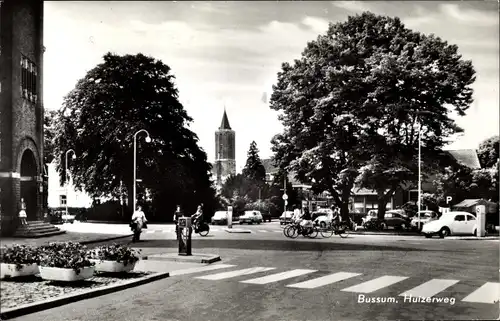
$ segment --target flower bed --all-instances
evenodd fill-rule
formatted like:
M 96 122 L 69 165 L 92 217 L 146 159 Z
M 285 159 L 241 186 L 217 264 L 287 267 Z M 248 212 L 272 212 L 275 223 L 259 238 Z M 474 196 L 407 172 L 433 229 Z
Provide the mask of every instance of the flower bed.
M 113 284 L 120 284 L 127 281 L 143 277 L 150 274 L 145 272 L 137 273 L 133 272 L 128 274 L 98 275 L 80 282 L 62 283 L 44 280 L 39 277 L 33 277 L 27 278 L 22 281 L 4 281 L 0 282 L 0 309 L 13 308 L 22 305 L 36 302 L 63 295 L 85 291 L 91 289 Z
M 60 242 L 38 247 L 33 247 L 14 245 L 9 248 L 1 249 L 0 258 L 2 263 L 11 264 L 14 269 L 21 271 L 27 266 L 38 265 L 37 271 L 31 275 L 5 279 L 0 282 L 0 309 L 11 308 L 63 295 L 87 290 L 112 284 L 119 284 L 131 279 L 140 278 L 152 273 L 132 273 L 129 267 L 126 271 L 130 273 L 98 273 L 92 275 L 95 268 L 96 262 L 110 262 L 123 264 L 132 268 L 139 259 L 137 252 L 129 248 L 116 245 L 100 247 L 95 250 L 87 250 L 85 246 L 78 243 L 68 242 Z M 43 267 L 49 267 L 52 274 L 60 274 L 59 275 L 44 276 L 53 280 L 44 280 Z M 57 280 L 74 282 L 65 282 L 53 281 Z M 85 280 L 76 280 L 79 278 L 85 278 Z M 89 269 L 93 270 L 88 274 Z M 72 273 L 72 277 L 67 276 Z M 61 273 L 55 270 L 61 270 Z

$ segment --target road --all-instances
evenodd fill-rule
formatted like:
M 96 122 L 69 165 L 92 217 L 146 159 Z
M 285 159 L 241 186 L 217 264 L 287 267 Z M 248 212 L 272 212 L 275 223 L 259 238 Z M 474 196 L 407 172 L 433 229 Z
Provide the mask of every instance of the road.
M 221 254 L 222 263 L 205 266 L 192 273 L 173 272 L 170 278 L 117 293 L 83 301 L 22 317 L 15 320 L 79 321 L 102 320 L 198 320 L 202 321 L 221 320 L 392 320 L 439 319 L 468 320 L 473 319 L 497 319 L 499 315 L 499 268 L 498 242 L 431 239 L 412 237 L 355 235 L 342 239 L 337 236 L 330 239 L 287 239 L 278 232 L 258 232 L 247 234 L 230 234 L 221 230 L 205 238 L 197 237 L 193 241 L 193 252 Z M 144 233 L 144 241 L 136 244 L 147 254 L 174 251 L 175 241 L 165 233 Z M 253 230 L 280 229 L 279 224 L 267 223 L 260 226 L 248 227 Z M 409 295 L 437 300 L 442 302 L 408 302 Z M 375 303 L 365 303 L 373 299 Z

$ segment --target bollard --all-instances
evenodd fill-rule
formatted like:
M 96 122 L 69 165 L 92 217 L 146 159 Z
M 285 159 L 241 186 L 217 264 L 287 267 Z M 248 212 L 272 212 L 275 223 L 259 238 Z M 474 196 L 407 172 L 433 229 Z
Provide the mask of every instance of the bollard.
M 233 209 L 233 207 L 232 206 L 228 206 L 227 211 L 227 220 L 228 228 L 232 228 Z
M 486 213 L 485 206 L 483 205 L 477 205 L 476 208 L 476 217 L 477 223 L 476 232 L 476 236 L 480 237 L 484 237 L 485 235 L 486 217 Z

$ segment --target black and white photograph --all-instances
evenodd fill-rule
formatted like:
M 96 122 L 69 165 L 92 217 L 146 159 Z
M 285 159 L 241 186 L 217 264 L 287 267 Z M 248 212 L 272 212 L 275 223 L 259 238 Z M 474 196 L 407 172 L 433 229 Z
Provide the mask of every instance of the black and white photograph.
M 500 4 L 496 1 L 80 1 L 0 0 L 0 321 L 299 321 L 500 320 L 500 211 L 499 207 L 500 129 Z

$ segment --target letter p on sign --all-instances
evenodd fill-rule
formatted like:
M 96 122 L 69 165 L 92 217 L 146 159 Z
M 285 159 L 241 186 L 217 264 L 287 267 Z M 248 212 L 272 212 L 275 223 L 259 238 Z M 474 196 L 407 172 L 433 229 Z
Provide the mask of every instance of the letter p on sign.
M 446 199 L 446 203 L 449 204 L 451 202 L 452 198 L 451 196 L 447 196 Z

